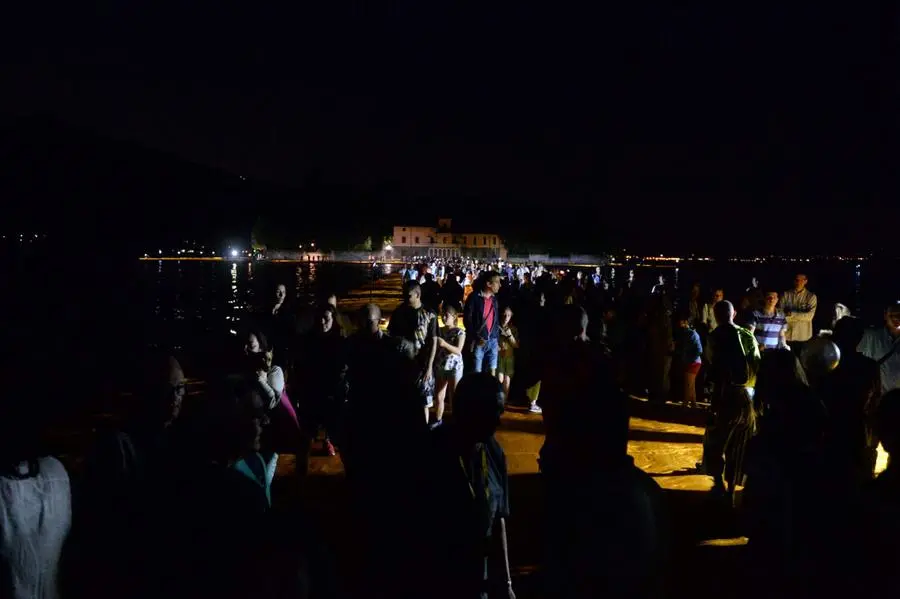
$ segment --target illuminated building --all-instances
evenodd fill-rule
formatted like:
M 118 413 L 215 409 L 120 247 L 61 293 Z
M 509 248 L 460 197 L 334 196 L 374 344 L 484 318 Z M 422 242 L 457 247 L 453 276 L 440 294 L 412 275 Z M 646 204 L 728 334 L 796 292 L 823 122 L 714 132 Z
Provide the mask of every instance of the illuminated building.
M 459 257 L 506 259 L 507 251 L 500 236 L 495 233 L 472 232 L 468 233 L 458 233 L 451 230 L 451 218 L 439 219 L 437 227 L 409 226 L 395 226 L 393 230 L 392 249 L 402 257 L 427 256 L 448 258 Z

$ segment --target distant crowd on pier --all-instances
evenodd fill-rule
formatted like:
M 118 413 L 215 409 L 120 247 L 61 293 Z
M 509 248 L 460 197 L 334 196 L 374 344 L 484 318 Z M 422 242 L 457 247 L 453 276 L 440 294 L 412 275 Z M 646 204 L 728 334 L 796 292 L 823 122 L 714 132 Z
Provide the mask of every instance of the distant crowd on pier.
M 386 318 L 376 303 L 344 315 L 334 294 L 325 293 L 314 307 L 296 306 L 284 285 L 276 285 L 270 302 L 259 307 L 220 371 L 200 395 L 191 394 L 181 364 L 166 348 L 135 359 L 142 366 L 126 417 L 96 430 L 86 455 L 74 467 L 42 452 L 39 432 L 45 395 L 80 392 L 49 377 L 39 349 L 22 341 L 5 364 L 8 392 L 0 411 L 0 597 L 54 598 L 65 595 L 127 597 L 515 597 L 517 585 L 508 552 L 516 540 L 506 524 L 520 497 L 511 497 L 506 455 L 494 435 L 506 409 L 543 422 L 545 437 L 538 462 L 544 493 L 539 526 L 545 550 L 540 570 L 545 597 L 664 597 L 672 546 L 660 487 L 628 457 L 629 411 L 636 401 L 707 416 L 702 459 L 694 472 L 711 477 L 710 502 L 737 511 L 747 546 L 746 578 L 734 583 L 747 596 L 819 596 L 823 593 L 885 593 L 897 588 L 896 564 L 900 554 L 900 466 L 892 462 L 875 478 L 877 447 L 900 452 L 900 302 L 885 307 L 883 325 L 868 329 L 843 306 L 835 306 L 830 330 L 812 330 L 819 302 L 801 273 L 787 291 L 755 280 L 739 292 L 697 282 L 683 295 L 662 277 L 640 290 L 632 272 L 621 282 L 606 277 L 603 270 L 562 270 L 460 259 L 413 262 L 400 269 L 404 302 Z M 354 534 L 341 565 L 327 549 L 331 522 L 309 522 L 304 502 L 294 496 L 279 500 L 275 474 L 281 460 L 296 456 L 293 490 L 307 488 L 309 456 L 316 452 L 340 457 L 351 499 L 339 512 Z

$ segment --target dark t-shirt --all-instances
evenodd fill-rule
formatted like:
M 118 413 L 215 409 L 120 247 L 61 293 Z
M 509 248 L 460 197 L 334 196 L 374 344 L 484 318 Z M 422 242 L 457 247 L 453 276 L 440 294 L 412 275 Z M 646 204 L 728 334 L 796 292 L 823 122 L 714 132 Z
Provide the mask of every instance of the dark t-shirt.
M 442 516 L 440 533 L 435 536 L 444 569 L 462 585 L 480 585 L 484 571 L 484 560 L 489 552 L 491 534 L 498 518 L 509 516 L 508 474 L 505 455 L 497 440 L 492 437 L 485 443 L 475 447 L 469 455 L 461 455 L 454 443 L 452 424 L 437 429 L 432 433 L 435 462 L 439 467 L 434 470 L 433 505 L 437 505 Z
M 420 313 L 427 312 L 424 307 L 416 309 L 404 303 L 392 314 L 388 329 L 391 336 L 403 338 L 416 346 L 416 355 L 421 360 L 428 356 L 429 344 L 437 335 L 437 318 L 431 313 L 424 331 L 419 331 L 420 326 L 419 321 Z

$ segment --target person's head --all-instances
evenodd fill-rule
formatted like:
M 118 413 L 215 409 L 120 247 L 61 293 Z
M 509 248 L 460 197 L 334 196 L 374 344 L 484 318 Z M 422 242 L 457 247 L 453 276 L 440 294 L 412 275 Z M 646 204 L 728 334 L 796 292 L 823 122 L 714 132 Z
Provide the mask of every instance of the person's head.
M 564 306 L 560 313 L 559 331 L 563 341 L 568 342 L 576 339 L 581 340 L 585 339 L 589 321 L 587 312 L 580 306 L 571 304 Z
M 256 389 L 248 381 L 243 381 L 224 392 L 224 396 L 208 399 L 206 407 L 207 413 L 204 420 L 210 425 L 205 429 L 210 438 L 205 441 L 203 449 L 209 452 L 209 457 L 218 461 L 234 461 L 248 452 L 256 452 L 260 450 L 262 430 L 268 423 L 264 402 Z
M 360 309 L 358 317 L 359 323 L 359 330 L 368 334 L 375 335 L 379 331 L 382 314 L 381 308 L 377 304 L 369 303 L 364 306 Z
M 461 380 L 454 396 L 454 415 L 455 421 L 467 443 L 475 443 L 487 441 L 495 432 L 500 422 L 500 418 L 504 410 L 505 397 L 502 386 L 496 378 L 487 373 L 469 373 Z
M 875 431 L 886 452 L 893 456 L 900 455 L 900 389 L 894 389 L 883 396 L 876 411 L 875 424 Z M 899 463 L 896 459 L 892 462 Z
M 482 292 L 486 294 L 496 294 L 499 292 L 501 285 L 501 278 L 498 272 L 489 271 L 483 274 L 483 279 Z
M 714 316 L 718 325 L 734 324 L 733 323 L 735 312 L 734 308 L 731 302 L 726 300 L 722 300 L 715 303 L 714 310 Z
M 542 290 L 538 292 L 537 297 L 537 303 L 539 307 L 543 307 L 546 306 L 547 300 L 547 296 L 545 292 L 545 291 Z
M 689 309 L 682 308 L 677 311 L 676 316 L 676 321 L 679 327 L 685 329 L 690 328 L 691 324 L 691 317 Z
M 251 330 L 245 339 L 244 351 L 248 354 L 263 353 L 270 351 L 267 338 L 260 330 Z
M 779 297 L 778 293 L 775 291 L 767 291 L 764 298 L 764 307 L 766 312 L 771 312 L 775 310 L 778 303 Z
M 718 288 L 713 291 L 712 300 L 714 304 L 724 301 L 724 289 Z
M 149 355 L 143 362 L 141 388 L 138 395 L 141 403 L 138 417 L 142 420 L 141 424 L 153 427 L 167 427 L 177 419 L 181 412 L 183 401 L 187 393 L 186 380 L 182 369 L 178 361 L 172 356 L 162 353 Z
M 456 307 L 451 302 L 445 302 L 442 308 L 442 320 L 445 326 L 452 328 L 457 326 L 458 312 Z
M 754 277 L 751 278 L 751 288 L 755 288 L 754 289 L 759 287 L 759 282 L 758 278 L 754 276 Z
M 318 300 L 316 301 L 316 305 L 321 306 L 327 305 L 331 305 L 337 308 L 337 296 L 335 292 L 327 288 L 318 295 Z
M 600 283 L 601 288 L 605 291 L 608 291 L 610 287 L 609 281 L 605 279 L 602 279 Z
M 737 313 L 736 313 L 734 321 L 735 324 L 748 330 L 754 332 L 758 324 L 757 318 L 752 310 L 744 309 Z
M 617 313 L 616 306 L 610 303 L 604 307 L 603 314 L 603 320 L 607 322 L 612 322 L 616 317 Z
M 262 356 L 266 364 L 270 366 L 273 355 L 273 350 L 269 344 L 265 335 L 260 330 L 253 330 L 247 334 L 244 351 L 248 356 Z
M 406 302 L 413 308 L 418 308 L 422 306 L 421 297 L 421 287 L 418 282 L 412 281 L 407 284 L 405 292 L 406 298 Z
M 338 333 L 340 327 L 337 316 L 337 312 L 334 306 L 330 304 L 326 304 L 318 310 L 316 322 L 317 327 L 319 332 L 323 334 Z
M 510 306 L 506 306 L 502 312 L 501 322 L 504 326 L 509 324 L 513 317 L 513 311 Z
M 850 316 L 851 312 L 849 308 L 845 305 L 841 303 L 835 303 L 832 310 L 832 320 L 831 324 L 833 329 L 840 320 L 848 316 Z
M 287 293 L 286 286 L 283 284 L 276 285 L 274 294 L 275 298 L 275 303 L 280 305 L 285 301 L 287 297 Z
M 885 311 L 885 323 L 891 335 L 895 337 L 900 336 L 900 302 L 896 302 L 888 307 Z
M 794 290 L 799 292 L 805 289 L 808 282 L 808 278 L 806 274 L 798 273 L 794 279 Z
M 865 326 L 862 320 L 852 316 L 848 316 L 838 320 L 835 324 L 832 336 L 832 340 L 836 343 L 842 353 L 846 355 L 854 353 L 862 340 L 865 330 Z
M 692 285 L 690 295 L 691 299 L 694 300 L 698 299 L 701 293 L 701 284 L 695 281 Z

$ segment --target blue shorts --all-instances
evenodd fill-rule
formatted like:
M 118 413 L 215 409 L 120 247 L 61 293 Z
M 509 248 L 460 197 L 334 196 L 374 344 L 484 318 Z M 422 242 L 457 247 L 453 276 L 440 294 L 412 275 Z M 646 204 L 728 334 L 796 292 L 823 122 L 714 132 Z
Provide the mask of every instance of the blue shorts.
M 476 344 L 474 350 L 474 359 L 473 368 L 474 372 L 482 372 L 484 367 L 484 362 L 487 361 L 487 369 L 493 371 L 497 369 L 498 364 L 499 346 L 498 339 L 494 338 L 488 340 L 482 345 Z

